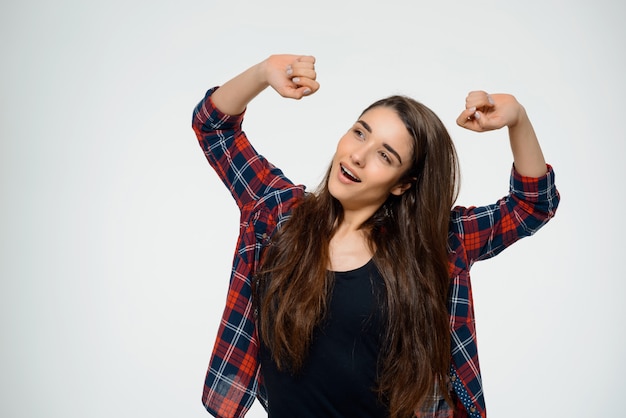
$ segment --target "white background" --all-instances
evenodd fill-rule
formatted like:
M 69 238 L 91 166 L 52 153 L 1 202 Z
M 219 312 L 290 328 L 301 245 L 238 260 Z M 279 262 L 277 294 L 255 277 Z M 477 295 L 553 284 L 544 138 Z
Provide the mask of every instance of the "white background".
M 299 102 L 279 98 L 271 91 L 264 92 L 249 108 L 245 128 L 259 150 L 297 182 L 315 187 L 332 155 L 336 141 L 369 102 L 392 93 L 406 93 L 429 105 L 444 120 L 457 144 L 462 164 L 463 190 L 459 204 L 486 204 L 506 193 L 511 159 L 505 131 L 479 135 L 454 126 L 468 90 L 510 91 L 525 105 L 540 137 L 547 160 L 554 166 L 563 200 L 555 219 L 535 236 L 521 242 L 494 259 L 474 266 L 473 273 L 479 343 L 487 404 L 491 417 L 593 417 L 621 415 L 624 384 L 624 256 L 623 192 L 625 65 L 625 4 L 615 1 L 368 1 L 180 1 L 112 0 L 108 2 L 24 0 L 0 5 L 0 409 L 1 417 L 207 417 L 200 400 L 203 381 L 223 305 L 237 231 L 237 210 L 229 195 L 207 164 L 190 127 L 192 109 L 209 87 L 219 84 L 274 52 L 315 54 L 321 89 L 316 95 Z M 262 417 L 258 403 L 249 416 Z

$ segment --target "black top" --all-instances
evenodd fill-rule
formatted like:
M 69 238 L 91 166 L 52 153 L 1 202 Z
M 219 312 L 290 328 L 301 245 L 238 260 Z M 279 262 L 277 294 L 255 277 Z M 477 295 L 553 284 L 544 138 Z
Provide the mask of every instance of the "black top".
M 381 303 L 384 292 L 384 282 L 371 259 L 367 264 L 355 270 L 344 272 L 335 272 L 335 280 L 327 318 L 314 335 L 308 357 L 301 371 L 295 375 L 278 370 L 266 346 L 262 343 L 260 352 L 261 366 L 269 402 L 268 410 L 269 418 L 283 418 L 326 417 L 330 418 L 363 417 L 377 418 L 388 417 L 388 410 L 379 400 L 378 394 L 375 390 L 377 382 L 377 364 L 383 329 Z

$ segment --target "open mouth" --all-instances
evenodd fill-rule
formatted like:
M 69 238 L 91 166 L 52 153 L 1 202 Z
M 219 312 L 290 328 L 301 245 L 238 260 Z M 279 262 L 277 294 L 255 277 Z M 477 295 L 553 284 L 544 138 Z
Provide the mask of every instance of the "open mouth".
M 347 178 L 355 182 L 359 183 L 362 181 L 357 177 L 350 171 L 341 164 L 340 165 L 341 173 Z

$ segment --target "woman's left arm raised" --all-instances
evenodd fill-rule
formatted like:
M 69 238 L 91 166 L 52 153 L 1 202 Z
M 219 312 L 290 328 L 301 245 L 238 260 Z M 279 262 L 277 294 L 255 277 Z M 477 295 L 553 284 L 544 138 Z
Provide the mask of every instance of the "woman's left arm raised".
M 511 178 L 509 194 L 491 205 L 465 208 L 457 207 L 453 210 L 452 221 L 452 229 L 464 243 L 465 253 L 471 262 L 492 257 L 506 248 L 519 239 L 533 234 L 554 216 L 559 202 L 559 194 L 554 183 L 554 173 L 546 163 L 536 135 L 524 108 L 511 94 L 489 94 L 483 91 L 474 91 L 467 94 L 465 110 L 457 117 L 457 125 L 473 131 L 483 132 L 507 127 L 514 160 L 514 168 Z
M 524 107 L 511 94 L 489 94 L 483 91 L 471 91 L 466 98 L 466 108 L 457 119 L 457 124 L 462 127 L 477 132 L 481 132 L 499 129 L 503 127 L 508 127 L 510 143 L 514 159 L 515 170 L 524 177 L 540 177 L 546 174 L 547 166 L 539 142 Z

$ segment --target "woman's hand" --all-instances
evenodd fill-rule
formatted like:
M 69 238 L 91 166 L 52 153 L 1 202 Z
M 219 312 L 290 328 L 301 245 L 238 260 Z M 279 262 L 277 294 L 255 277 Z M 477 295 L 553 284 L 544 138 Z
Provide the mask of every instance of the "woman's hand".
M 319 83 L 316 81 L 315 58 L 312 56 L 286 55 L 272 55 L 260 64 L 260 70 L 264 74 L 264 78 L 269 85 L 282 96 L 287 98 L 300 99 L 305 96 L 315 93 L 319 88 Z
M 524 108 L 512 95 L 506 94 L 489 94 L 483 91 L 471 91 L 466 98 L 465 110 L 461 113 L 457 119 L 457 125 L 473 131 L 480 132 L 499 129 L 505 126 L 512 128 L 522 119 L 526 117 Z
M 491 95 L 483 91 L 474 91 L 469 93 L 466 99 L 466 108 L 457 119 L 458 125 L 467 129 L 478 132 L 488 131 L 508 127 L 509 138 L 514 160 L 515 169 L 523 176 L 536 177 L 542 176 L 547 172 L 546 163 L 539 143 L 531 123 L 524 108 L 511 94 L 495 94 Z
M 316 80 L 315 63 L 315 58 L 311 56 L 293 55 L 274 55 L 251 67 L 242 73 L 225 83 L 213 93 L 212 98 L 214 105 L 223 112 L 230 115 L 237 115 L 244 111 L 250 101 L 266 88 L 270 86 L 284 97 L 298 99 L 316 92 L 319 88 L 319 84 Z

